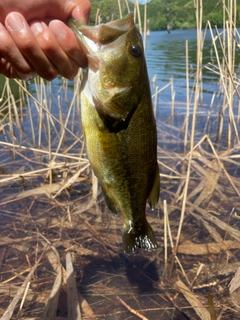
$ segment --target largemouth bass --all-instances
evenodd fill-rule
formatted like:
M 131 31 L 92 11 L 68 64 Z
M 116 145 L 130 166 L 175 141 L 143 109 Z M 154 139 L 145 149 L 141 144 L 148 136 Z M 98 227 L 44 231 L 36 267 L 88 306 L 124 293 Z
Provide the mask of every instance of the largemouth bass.
M 124 217 L 123 236 L 124 249 L 127 254 L 133 252 L 138 248 L 143 248 L 148 250 L 155 249 L 157 245 L 151 226 L 147 221 L 145 212 L 147 199 L 152 209 L 158 203 L 160 182 L 157 158 L 157 138 L 156 125 L 152 107 L 152 102 L 147 69 L 141 35 L 134 24 L 133 15 L 129 14 L 126 18 L 95 26 L 85 26 L 72 19 L 68 23 L 76 35 L 82 48 L 88 57 L 88 70 L 82 83 L 81 94 L 81 119 L 87 154 L 93 170 L 98 179 L 104 194 L 107 206 L 115 214 L 120 210 Z

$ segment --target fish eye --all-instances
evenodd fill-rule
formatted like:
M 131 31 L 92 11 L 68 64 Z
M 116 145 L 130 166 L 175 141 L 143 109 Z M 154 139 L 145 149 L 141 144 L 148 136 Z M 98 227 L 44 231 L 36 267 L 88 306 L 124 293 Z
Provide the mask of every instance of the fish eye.
M 142 53 L 140 46 L 137 44 L 132 44 L 130 51 L 132 56 L 137 57 L 139 57 Z

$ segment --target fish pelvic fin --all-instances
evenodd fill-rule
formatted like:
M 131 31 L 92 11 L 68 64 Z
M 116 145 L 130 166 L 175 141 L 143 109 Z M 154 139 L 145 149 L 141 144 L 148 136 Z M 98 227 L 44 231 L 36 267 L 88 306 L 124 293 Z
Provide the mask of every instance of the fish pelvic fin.
M 155 171 L 153 183 L 150 193 L 148 197 L 148 201 L 151 208 L 152 210 L 155 207 L 159 199 L 160 187 L 160 181 L 159 168 L 157 163 L 156 165 L 156 169 Z
M 105 201 L 108 208 L 114 215 L 117 215 L 118 211 L 119 211 L 117 205 L 115 203 L 108 194 L 106 190 L 104 190 L 106 189 L 102 187 L 102 189 Z
M 141 248 L 149 251 L 158 248 L 157 243 L 152 229 L 149 223 L 145 220 L 145 221 L 139 229 L 139 227 L 135 229 L 131 226 L 125 227 L 127 226 L 124 226 L 123 233 L 123 240 L 124 250 L 126 254 L 134 253 L 137 249 Z

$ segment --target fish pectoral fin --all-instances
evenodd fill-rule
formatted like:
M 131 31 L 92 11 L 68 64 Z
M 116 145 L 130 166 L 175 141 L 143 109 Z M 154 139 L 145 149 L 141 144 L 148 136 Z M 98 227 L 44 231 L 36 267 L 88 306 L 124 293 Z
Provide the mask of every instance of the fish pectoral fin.
M 117 215 L 118 211 L 119 211 L 117 205 L 115 203 L 110 197 L 107 193 L 105 189 L 102 187 L 103 194 L 105 199 L 106 204 L 108 208 L 113 214 Z
M 135 228 L 128 226 L 124 226 L 123 231 L 123 238 L 124 250 L 126 254 L 134 253 L 138 248 L 142 248 L 146 250 L 152 250 L 158 248 L 157 243 L 152 229 L 149 223 L 145 220 L 145 221 L 141 226 L 140 228 Z
M 160 187 L 160 178 L 158 164 L 156 167 L 153 183 L 151 190 L 148 197 L 148 201 L 151 208 L 153 209 L 156 205 L 159 199 Z

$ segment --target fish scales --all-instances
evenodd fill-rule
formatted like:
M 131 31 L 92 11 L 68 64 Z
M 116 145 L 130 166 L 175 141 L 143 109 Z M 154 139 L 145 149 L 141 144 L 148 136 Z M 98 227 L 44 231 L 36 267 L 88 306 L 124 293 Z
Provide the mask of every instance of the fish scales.
M 158 246 L 151 227 L 146 219 L 146 205 L 147 199 L 152 208 L 156 205 L 159 195 L 160 182 L 157 158 L 157 133 L 155 120 L 152 108 L 152 101 L 146 64 L 141 36 L 134 23 L 132 14 L 125 18 L 92 27 L 84 26 L 73 20 L 68 23 L 75 33 L 82 48 L 88 56 L 89 65 L 81 89 L 81 118 L 87 154 L 94 172 L 98 179 L 103 191 L 107 205 L 113 213 L 122 212 L 124 220 L 123 233 L 123 239 L 124 249 L 126 253 L 134 252 L 139 248 L 150 250 Z

